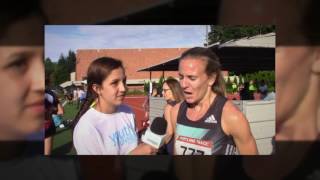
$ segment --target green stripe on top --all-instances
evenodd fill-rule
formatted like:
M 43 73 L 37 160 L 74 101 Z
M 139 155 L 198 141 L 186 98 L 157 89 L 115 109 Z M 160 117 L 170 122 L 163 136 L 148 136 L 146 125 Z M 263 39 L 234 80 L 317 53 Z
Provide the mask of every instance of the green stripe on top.
M 209 130 L 209 129 L 200 128 L 187 126 L 179 124 L 177 124 L 176 130 L 176 134 L 178 135 L 185 136 L 193 138 L 202 139 L 202 137 L 204 137 Z

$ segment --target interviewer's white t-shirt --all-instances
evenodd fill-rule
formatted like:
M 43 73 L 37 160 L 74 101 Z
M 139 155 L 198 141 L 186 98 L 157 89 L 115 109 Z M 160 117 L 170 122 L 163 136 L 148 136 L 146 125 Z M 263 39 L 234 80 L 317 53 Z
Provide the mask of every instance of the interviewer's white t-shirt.
M 74 146 L 76 150 L 78 155 L 125 155 L 137 147 L 138 143 L 138 139 L 137 134 L 135 129 L 134 114 L 128 106 L 124 105 L 120 105 L 115 113 L 111 114 L 106 114 L 98 111 L 93 108 L 91 108 L 81 117 L 74 130 L 73 136 L 73 140 Z

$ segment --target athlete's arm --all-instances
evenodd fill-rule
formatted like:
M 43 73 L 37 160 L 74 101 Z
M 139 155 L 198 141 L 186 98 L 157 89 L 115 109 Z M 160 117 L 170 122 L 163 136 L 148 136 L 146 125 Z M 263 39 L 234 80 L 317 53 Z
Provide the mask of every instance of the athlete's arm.
M 254 138 L 251 132 L 250 127 L 248 121 L 242 112 L 238 110 L 238 109 L 231 101 L 227 101 L 224 107 L 223 106 L 222 119 L 222 128 L 225 133 L 225 134 L 230 135 L 232 136 L 239 151 L 241 155 L 254 155 L 258 154 L 256 143 Z

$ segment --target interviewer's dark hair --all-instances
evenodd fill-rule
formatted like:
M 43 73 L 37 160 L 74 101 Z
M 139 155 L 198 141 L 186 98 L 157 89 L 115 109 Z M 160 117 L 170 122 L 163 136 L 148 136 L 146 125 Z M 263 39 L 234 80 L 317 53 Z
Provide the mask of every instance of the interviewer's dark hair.
M 206 63 L 206 67 L 205 71 L 208 76 L 216 75 L 216 79 L 212 87 L 212 91 L 219 95 L 224 96 L 225 96 L 225 83 L 223 77 L 221 73 L 221 65 L 218 56 L 211 50 L 207 48 L 199 47 L 194 47 L 184 52 L 181 56 L 180 61 L 181 61 L 187 58 L 193 58 L 205 61 Z
M 124 69 L 123 65 L 121 61 L 113 58 L 107 57 L 102 57 L 93 61 L 90 65 L 87 72 L 87 82 L 88 86 L 87 91 L 87 95 L 85 100 L 80 109 L 73 122 L 73 128 L 74 128 L 81 117 L 90 107 L 95 100 L 96 100 L 98 96 L 92 88 L 94 84 L 101 85 L 102 85 L 103 81 L 110 75 L 111 71 L 115 69 L 122 68 Z

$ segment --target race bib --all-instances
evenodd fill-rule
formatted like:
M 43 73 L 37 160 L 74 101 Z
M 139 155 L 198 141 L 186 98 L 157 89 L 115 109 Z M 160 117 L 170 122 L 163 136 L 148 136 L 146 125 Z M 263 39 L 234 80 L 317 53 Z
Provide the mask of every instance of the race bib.
M 213 143 L 210 141 L 193 138 L 183 136 L 179 136 L 176 138 L 175 147 L 175 151 L 177 155 L 212 155 Z

